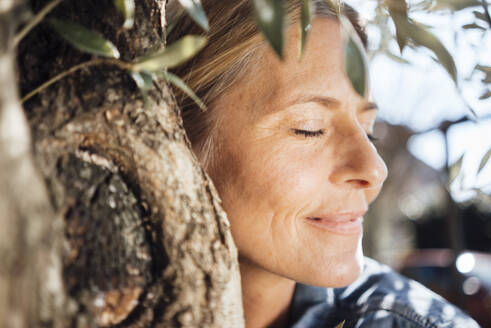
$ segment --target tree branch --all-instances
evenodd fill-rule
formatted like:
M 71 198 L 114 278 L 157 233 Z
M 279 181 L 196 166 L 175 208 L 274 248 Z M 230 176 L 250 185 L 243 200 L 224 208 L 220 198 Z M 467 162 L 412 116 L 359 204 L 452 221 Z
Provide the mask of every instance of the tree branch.
M 28 24 L 14 37 L 14 46 L 17 46 L 20 42 L 29 32 L 30 31 L 41 22 L 46 15 L 50 12 L 59 4 L 64 0 L 53 0 L 53 1 L 47 4 L 42 10 L 38 12 Z
M 93 66 L 104 64 L 115 65 L 123 69 L 127 70 L 131 69 L 131 64 L 127 63 L 114 59 L 108 58 L 110 59 L 102 58 L 98 58 L 91 60 L 87 61 L 74 66 L 67 70 L 55 76 L 44 83 L 24 96 L 21 101 L 21 104 L 25 103 L 28 100 L 51 85 L 62 79 L 67 76 L 83 68 L 87 68 Z

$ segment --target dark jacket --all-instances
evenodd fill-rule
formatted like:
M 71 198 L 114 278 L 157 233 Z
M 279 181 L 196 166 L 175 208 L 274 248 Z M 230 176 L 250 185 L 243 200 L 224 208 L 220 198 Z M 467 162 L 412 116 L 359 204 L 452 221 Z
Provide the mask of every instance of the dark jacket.
M 386 328 L 390 327 L 409 328 L 479 328 L 478 324 L 462 311 L 417 282 L 404 277 L 395 272 L 387 266 L 365 257 L 364 270 L 359 278 L 349 286 L 341 288 L 324 288 L 305 285 L 297 283 L 296 285 L 290 313 L 290 327 L 297 328 L 333 328 L 345 320 L 343 328 Z

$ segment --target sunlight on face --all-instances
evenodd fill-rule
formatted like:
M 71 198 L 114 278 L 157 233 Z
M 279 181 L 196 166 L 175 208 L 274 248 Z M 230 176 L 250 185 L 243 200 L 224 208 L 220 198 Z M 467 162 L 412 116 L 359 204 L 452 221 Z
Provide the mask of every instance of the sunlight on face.
M 357 95 L 344 74 L 342 58 L 343 46 L 338 22 L 329 19 L 315 18 L 302 61 L 298 60 L 299 29 L 297 25 L 289 29 L 284 63 L 280 61 L 270 48 L 266 49 L 251 73 L 235 85 L 213 105 L 219 121 L 218 142 L 220 151 L 218 163 L 208 172 L 216 185 L 231 223 L 232 234 L 239 250 L 241 266 L 245 263 L 284 277 L 308 284 L 328 287 L 342 286 L 351 282 L 360 274 L 362 253 L 361 248 L 362 227 L 360 219 L 378 193 L 387 174 L 386 167 L 367 136 L 371 131 L 376 115 L 375 106 Z

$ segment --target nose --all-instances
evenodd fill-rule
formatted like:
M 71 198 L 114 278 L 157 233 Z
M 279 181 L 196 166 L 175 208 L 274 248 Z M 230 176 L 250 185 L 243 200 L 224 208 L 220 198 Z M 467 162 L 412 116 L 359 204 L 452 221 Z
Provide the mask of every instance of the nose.
M 374 146 L 362 129 L 357 129 L 359 130 L 349 134 L 345 133 L 341 134 L 338 144 L 336 155 L 336 162 L 329 178 L 330 182 L 334 184 L 348 186 L 352 188 L 363 189 L 367 189 L 381 187 L 387 176 L 387 167 Z

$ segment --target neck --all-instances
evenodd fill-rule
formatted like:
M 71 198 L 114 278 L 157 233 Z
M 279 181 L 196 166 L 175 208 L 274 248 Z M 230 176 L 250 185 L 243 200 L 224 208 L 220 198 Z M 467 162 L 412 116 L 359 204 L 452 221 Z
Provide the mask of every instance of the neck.
M 247 260 L 242 258 L 239 260 L 240 264 L 241 281 L 246 328 L 262 328 L 266 327 L 273 328 L 279 328 L 286 327 L 288 319 L 288 311 L 293 295 L 295 282 L 267 271 L 261 268 Z

